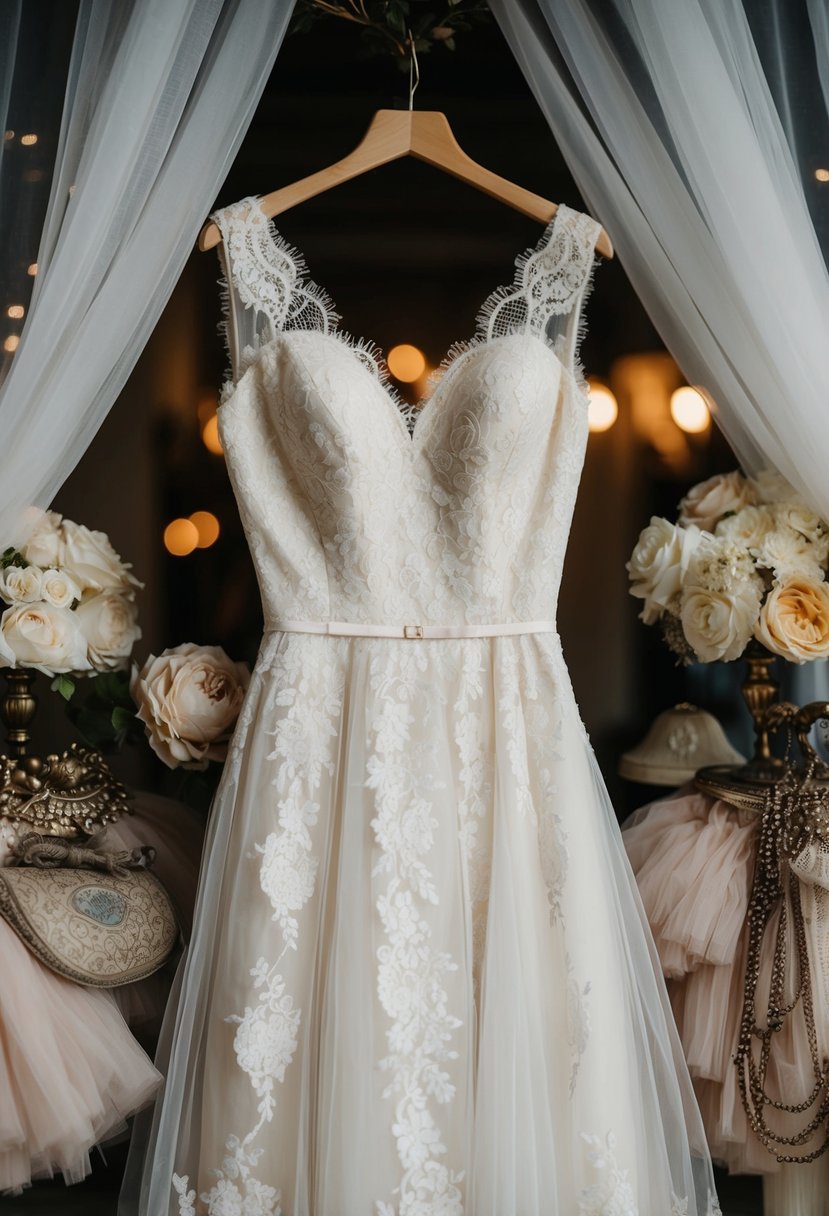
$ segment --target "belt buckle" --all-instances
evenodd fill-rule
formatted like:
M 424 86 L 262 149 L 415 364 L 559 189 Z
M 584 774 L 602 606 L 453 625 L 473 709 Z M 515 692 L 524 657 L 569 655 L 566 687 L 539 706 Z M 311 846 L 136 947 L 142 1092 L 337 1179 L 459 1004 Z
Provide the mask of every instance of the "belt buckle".
M 423 639 L 423 626 L 418 624 L 415 625 L 404 625 L 403 630 L 403 637 L 406 639 Z

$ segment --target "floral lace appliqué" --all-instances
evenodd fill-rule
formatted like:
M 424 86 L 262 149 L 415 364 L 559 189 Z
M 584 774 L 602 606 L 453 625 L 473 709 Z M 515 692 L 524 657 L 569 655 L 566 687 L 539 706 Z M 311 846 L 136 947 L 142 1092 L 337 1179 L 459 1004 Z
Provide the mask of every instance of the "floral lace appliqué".
M 278 968 L 287 951 L 297 949 L 300 913 L 314 892 L 318 861 L 312 852 L 312 830 L 317 822 L 319 806 L 312 796 L 320 785 L 323 771 L 332 772 L 344 686 L 343 673 L 337 665 L 302 666 L 302 648 L 287 646 L 280 659 L 282 685 L 275 702 L 286 710 L 273 731 L 275 743 L 267 759 L 278 761 L 273 783 L 278 798 L 279 830 L 270 833 L 263 844 L 255 844 L 254 856 L 260 856 L 259 883 L 281 932 L 282 949 L 273 961 L 261 956 L 250 971 L 257 1002 L 224 1019 L 237 1027 L 232 1044 L 236 1059 L 258 1099 L 258 1123 L 242 1138 L 235 1134 L 228 1136 L 222 1166 L 208 1171 L 215 1180 L 212 1187 L 198 1196 L 206 1216 L 282 1216 L 279 1191 L 255 1178 L 254 1170 L 264 1149 L 252 1147 L 263 1126 L 272 1120 L 276 1102 L 275 1089 L 283 1080 L 296 1052 L 301 1016 Z M 198 1209 L 188 1176 L 172 1175 L 181 1216 L 196 1216 Z
M 584 1216 L 639 1216 L 639 1211 L 629 1179 L 629 1172 L 621 1167 L 616 1156 L 616 1138 L 612 1132 L 608 1132 L 603 1142 L 597 1135 L 583 1133 L 582 1138 L 588 1146 L 588 1159 L 592 1167 L 600 1176 L 595 1183 L 581 1191 L 578 1198 L 579 1212 Z
M 435 948 L 423 905 L 438 905 L 438 895 L 427 863 L 436 831 L 427 757 L 419 756 L 411 727 L 433 705 L 437 691 L 426 678 L 427 656 L 416 650 L 387 652 L 372 662 L 370 680 L 378 705 L 371 727 L 374 741 L 367 784 L 375 793 L 376 814 L 371 824 L 381 853 L 372 874 L 387 881 L 376 906 L 386 939 L 378 951 L 378 997 L 391 1023 L 387 1034 L 388 1052 L 379 1065 L 391 1078 L 383 1096 L 395 1099 L 392 1129 L 402 1170 L 397 1207 L 386 1201 L 376 1202 L 376 1216 L 463 1216 L 462 1171 L 455 1171 L 442 1160 L 447 1152 L 434 1109 L 451 1103 L 456 1091 L 446 1065 L 458 1057 L 451 1040 L 461 1022 L 449 1010 L 444 978 L 458 967 L 449 955 Z

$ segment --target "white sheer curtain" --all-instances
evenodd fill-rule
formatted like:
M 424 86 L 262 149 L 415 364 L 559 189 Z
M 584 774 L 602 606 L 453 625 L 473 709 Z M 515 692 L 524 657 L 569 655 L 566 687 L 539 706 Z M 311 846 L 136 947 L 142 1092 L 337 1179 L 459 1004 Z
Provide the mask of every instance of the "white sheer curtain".
M 829 183 L 820 185 L 815 170 L 829 168 L 829 12 L 825 0 L 546 0 L 491 0 L 491 6 L 547 119 L 588 206 L 610 232 L 630 280 L 686 377 L 710 393 L 719 425 L 749 471 L 767 465 L 781 471 L 823 517 L 829 519 L 829 277 L 819 238 L 829 249 Z M 775 1215 L 814 1216 L 826 1210 L 826 1158 L 811 1166 L 789 1165 L 764 1180 L 765 1210 Z M 826 663 L 799 669 L 798 701 L 826 695 Z
M 293 7 L 294 0 L 136 0 L 80 0 L 50 198 L 37 259 L 38 273 L 20 343 L 0 392 L 0 537 L 3 543 L 20 528 L 20 512 L 27 504 L 47 505 L 80 458 L 114 402 L 159 317 L 251 119 L 277 53 Z M 16 5 L 10 5 L 9 29 L 14 27 Z
M 748 15 L 739 0 L 492 0 L 491 6 L 547 118 L 587 205 L 608 229 L 632 283 L 686 377 L 710 393 L 719 424 L 746 467 L 775 466 L 825 518 L 829 518 L 829 340 L 829 279 L 796 159 L 774 97 L 791 96 L 792 79 L 780 90 L 784 46 L 773 28 L 768 35 L 780 55 L 777 81 L 766 75 Z M 801 10 L 812 59 L 817 55 L 825 88 L 829 69 L 825 0 L 810 0 Z M 818 89 L 815 109 L 801 121 L 826 124 L 826 102 Z M 771 18 L 790 16 L 786 0 L 758 7 Z M 795 130 L 797 116 L 789 113 L 789 134 Z

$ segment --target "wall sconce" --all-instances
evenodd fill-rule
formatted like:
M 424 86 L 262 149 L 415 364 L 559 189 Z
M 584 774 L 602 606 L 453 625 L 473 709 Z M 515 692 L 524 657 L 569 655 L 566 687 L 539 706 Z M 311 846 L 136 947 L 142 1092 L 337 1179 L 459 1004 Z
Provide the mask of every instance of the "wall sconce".
M 683 377 L 673 358 L 667 352 L 650 352 L 622 357 L 612 365 L 610 380 L 614 390 L 628 404 L 634 433 L 657 453 L 661 461 L 677 478 L 692 475 L 699 443 L 707 441 L 711 417 L 705 398 L 700 391 L 683 383 Z

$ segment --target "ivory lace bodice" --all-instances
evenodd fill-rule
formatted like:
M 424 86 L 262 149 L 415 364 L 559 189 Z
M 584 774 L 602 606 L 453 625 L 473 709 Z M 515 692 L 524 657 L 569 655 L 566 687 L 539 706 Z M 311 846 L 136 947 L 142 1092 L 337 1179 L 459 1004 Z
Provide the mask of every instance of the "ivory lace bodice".
M 282 619 L 368 623 L 483 624 L 553 618 L 587 435 L 587 400 L 576 356 L 581 305 L 588 290 L 598 224 L 561 205 L 535 248 L 517 258 L 514 283 L 493 293 L 481 309 L 474 339 L 454 346 L 433 378 L 431 392 L 419 411 L 404 405 L 394 392 L 376 348 L 342 333 L 329 298 L 307 278 L 302 258 L 269 225 L 256 199 L 250 197 L 214 215 L 223 235 L 228 289 L 228 336 L 234 372 L 220 409 L 220 434 L 259 580 L 267 624 Z

